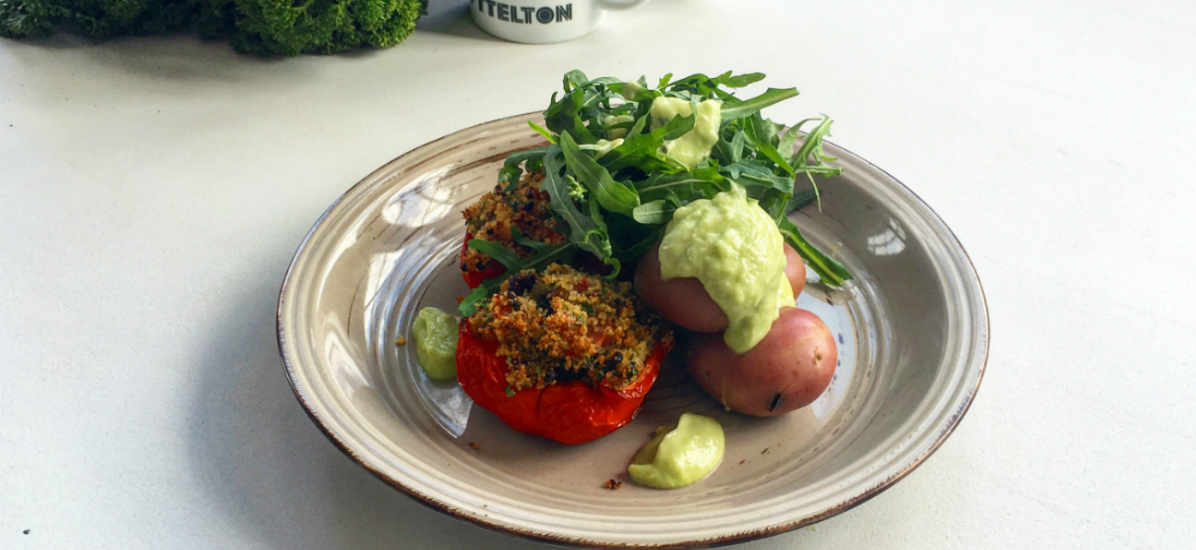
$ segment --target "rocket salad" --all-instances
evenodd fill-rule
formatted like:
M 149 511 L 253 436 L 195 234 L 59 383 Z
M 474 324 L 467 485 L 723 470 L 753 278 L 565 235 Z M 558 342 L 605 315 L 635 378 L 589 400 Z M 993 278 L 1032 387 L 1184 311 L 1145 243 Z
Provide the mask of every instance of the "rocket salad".
M 499 187 L 508 191 L 518 185 L 525 171 L 543 172 L 539 190 L 548 194 L 547 206 L 568 238 L 552 244 L 531 239 L 516 227 L 510 229 L 514 247 L 479 238 L 471 238 L 466 245 L 505 267 L 505 272 L 481 281 L 460 304 L 460 313 L 470 316 L 511 274 L 570 261 L 577 253 L 589 253 L 604 265 L 607 278 L 612 279 L 658 243 L 677 209 L 738 186 L 774 220 L 781 235 L 826 285 L 839 286 L 852 277 L 842 265 L 810 244 L 787 216 L 792 211 L 820 199 L 815 176 L 838 176 L 842 169 L 827 162 L 836 160 L 823 153 L 822 141 L 833 124 L 829 117 L 805 119 L 787 128 L 760 115 L 763 108 L 796 96 L 796 88 L 770 89 L 746 100 L 736 97 L 735 90 L 763 80 L 763 73 L 733 74 L 729 72 L 714 77 L 698 74 L 675 80 L 666 74 L 653 88 L 642 77 L 634 83 L 608 77 L 591 79 L 578 70 L 564 75 L 563 94 L 554 94 L 545 115 L 545 128 L 529 122 L 550 144 L 509 156 L 499 175 Z M 794 182 L 804 177 L 812 189 L 794 194 Z M 708 152 L 698 142 L 696 150 L 686 140 L 701 140 L 703 130 L 708 136 Z M 715 117 L 703 116 L 714 104 Z

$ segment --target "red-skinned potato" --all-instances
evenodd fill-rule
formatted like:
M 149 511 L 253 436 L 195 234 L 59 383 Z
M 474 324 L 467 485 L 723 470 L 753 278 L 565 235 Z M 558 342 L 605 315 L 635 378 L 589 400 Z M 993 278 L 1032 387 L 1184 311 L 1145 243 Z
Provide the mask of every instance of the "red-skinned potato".
M 709 394 L 734 411 L 755 416 L 775 416 L 801 408 L 813 402 L 828 386 L 834 374 L 837 361 L 837 352 L 834 336 L 822 320 L 810 311 L 788 307 L 780 309 L 780 315 L 762 341 L 742 355 L 736 354 L 726 345 L 721 334 L 697 334 L 692 342 L 687 360 L 690 374 Z
M 785 276 L 789 281 L 795 297 L 801 294 L 806 281 L 805 264 L 796 250 L 787 243 L 783 245 L 786 258 L 786 266 L 784 270 Z
M 699 332 L 719 332 L 726 328 L 729 321 L 724 313 L 708 294 L 697 278 L 676 278 L 665 281 L 660 277 L 659 244 L 644 255 L 637 266 L 634 283 L 637 294 L 655 311 L 669 321 L 689 330 Z M 796 296 L 801 293 L 805 283 L 805 266 L 797 252 L 786 243 L 784 247 L 786 258 L 785 274 Z
M 634 282 L 635 291 L 651 308 L 667 320 L 692 331 L 705 332 L 713 332 L 725 329 L 729 321 L 721 309 L 713 300 L 697 278 L 676 278 L 666 281 L 661 279 L 661 272 L 659 258 L 659 244 L 644 255 L 637 266 Z

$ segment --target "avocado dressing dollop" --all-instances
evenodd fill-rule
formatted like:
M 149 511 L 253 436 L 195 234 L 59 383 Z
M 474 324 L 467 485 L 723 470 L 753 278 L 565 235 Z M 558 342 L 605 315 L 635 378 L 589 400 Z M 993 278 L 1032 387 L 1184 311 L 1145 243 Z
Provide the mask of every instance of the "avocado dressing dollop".
M 659 251 L 662 279 L 693 277 L 698 279 L 730 321 L 723 337 L 728 346 L 737 353 L 745 353 L 762 340 L 778 317 L 779 306 L 793 306 L 793 293 L 784 274 L 786 262 L 783 239 L 773 219 L 737 185 L 730 190 L 719 193 L 712 199 L 699 199 L 676 210 L 662 240 Z
M 624 138 L 617 138 L 612 140 L 600 139 L 596 141 L 594 149 L 595 153 L 594 159 L 598 159 L 624 143 Z
M 656 436 L 637 452 L 627 470 L 630 477 L 637 484 L 653 488 L 668 489 L 683 487 L 695 483 L 708 475 L 722 462 L 725 449 L 724 433 L 720 424 L 714 419 L 691 413 L 685 413 L 680 417 L 677 427 L 671 430 L 662 426 L 657 429 Z
M 456 378 L 456 350 L 458 342 L 458 318 L 433 307 L 425 307 L 418 314 L 413 327 L 413 335 L 416 346 L 417 358 L 421 367 L 430 378 L 437 380 L 451 380 Z
M 627 115 L 616 115 L 612 116 L 607 116 L 603 117 L 603 121 L 607 126 L 624 123 L 632 123 L 635 121 L 634 117 Z M 623 138 L 627 135 L 628 130 L 624 128 L 614 128 L 607 131 L 611 139 Z
M 708 99 L 696 104 L 696 114 L 694 128 L 679 138 L 664 143 L 664 152 L 692 170 L 703 160 L 709 157 L 713 147 L 718 143 L 721 120 L 721 101 Z M 688 100 L 670 97 L 656 97 L 650 106 L 651 128 L 656 129 L 678 116 L 689 116 L 694 114 L 694 108 Z

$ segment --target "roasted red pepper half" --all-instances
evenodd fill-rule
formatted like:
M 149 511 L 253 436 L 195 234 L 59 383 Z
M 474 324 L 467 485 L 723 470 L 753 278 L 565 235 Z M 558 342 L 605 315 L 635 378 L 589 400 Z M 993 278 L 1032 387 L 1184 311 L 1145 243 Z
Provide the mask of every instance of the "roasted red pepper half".
M 487 279 L 499 276 L 507 271 L 506 267 L 496 260 L 491 260 L 482 270 L 473 269 L 466 267 L 462 272 L 463 277 L 468 286 L 472 289 L 478 287 Z M 469 250 L 468 242 L 474 237 L 468 232 L 466 232 L 465 241 L 462 247 L 460 255 L 460 262 L 463 267 L 467 251 Z
M 630 422 L 638 412 L 647 393 L 657 378 L 661 362 L 671 349 L 671 344 L 658 343 L 645 362 L 639 379 L 624 389 L 617 390 L 603 386 L 593 388 L 578 380 L 548 385 L 542 389 L 530 388 L 507 394 L 507 365 L 505 359 L 497 355 L 497 342 L 484 340 L 473 334 L 466 320 L 461 321 L 456 355 L 458 382 L 475 403 L 490 411 L 515 430 L 567 444 L 578 444 L 588 442 L 608 434 Z

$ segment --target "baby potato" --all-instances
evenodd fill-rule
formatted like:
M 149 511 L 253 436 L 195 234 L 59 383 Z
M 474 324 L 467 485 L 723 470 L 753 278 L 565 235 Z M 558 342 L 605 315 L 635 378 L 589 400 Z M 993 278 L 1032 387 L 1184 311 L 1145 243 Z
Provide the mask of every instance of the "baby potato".
M 779 317 L 761 342 L 742 355 L 736 354 L 726 345 L 721 334 L 698 334 L 694 336 L 687 359 L 689 371 L 696 381 L 711 395 L 731 410 L 755 416 L 776 416 L 809 405 L 827 388 L 834 374 L 837 361 L 837 351 L 834 336 L 824 322 L 812 312 L 797 308 L 782 308 Z
M 667 320 L 689 330 L 700 332 L 711 332 L 722 331 L 728 326 L 729 320 L 718 305 L 710 296 L 697 278 L 675 278 L 666 281 L 662 279 L 659 258 L 659 244 L 645 254 L 639 262 L 635 273 L 634 286 L 636 293 L 655 311 Z
M 786 258 L 786 265 L 784 271 L 786 277 L 789 281 L 795 297 L 801 294 L 805 284 L 806 280 L 805 264 L 796 250 L 787 243 L 783 245 Z
M 663 280 L 660 274 L 659 249 L 659 244 L 645 254 L 640 261 L 635 273 L 634 285 L 637 293 L 652 309 L 669 321 L 689 330 L 699 332 L 720 332 L 728 326 L 728 318 L 710 296 L 697 278 L 678 278 Z M 786 243 L 784 247 L 786 258 L 785 276 L 789 281 L 795 297 L 801 292 L 805 283 L 805 266 L 797 252 Z

